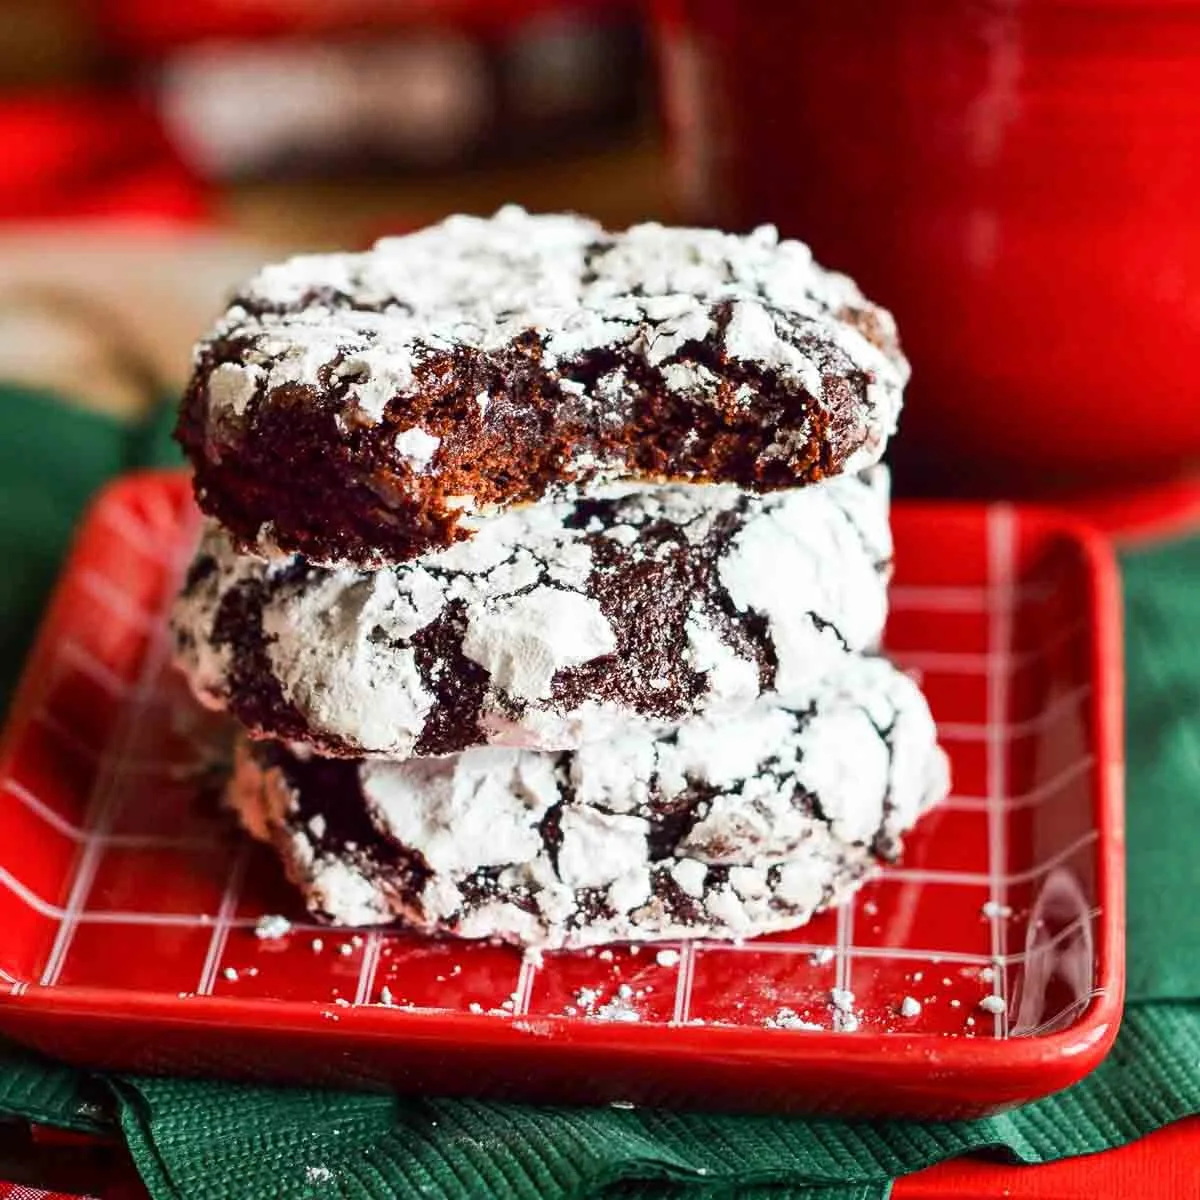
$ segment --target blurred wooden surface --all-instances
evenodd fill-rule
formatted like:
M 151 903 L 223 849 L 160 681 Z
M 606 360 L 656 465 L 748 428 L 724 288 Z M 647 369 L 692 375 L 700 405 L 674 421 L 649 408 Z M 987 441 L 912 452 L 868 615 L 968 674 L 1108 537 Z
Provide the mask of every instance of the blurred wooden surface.
M 668 182 L 663 151 L 656 133 L 649 130 L 621 145 L 575 156 L 516 166 L 382 182 L 328 180 L 304 184 L 284 183 L 247 185 L 231 189 L 221 202 L 221 216 L 238 232 L 273 246 L 331 248 L 365 243 L 381 233 L 423 224 L 452 212 L 487 213 L 510 201 L 535 210 L 576 210 L 616 227 L 640 220 L 668 217 Z
M 77 0 L 0 0 L 0 87 L 71 85 L 85 78 L 94 71 L 99 53 L 89 23 L 80 19 Z

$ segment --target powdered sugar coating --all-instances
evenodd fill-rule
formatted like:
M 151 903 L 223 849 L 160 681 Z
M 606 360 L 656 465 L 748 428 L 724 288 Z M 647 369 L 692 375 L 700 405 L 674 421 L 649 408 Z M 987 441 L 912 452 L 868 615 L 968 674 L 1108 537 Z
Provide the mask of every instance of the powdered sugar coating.
M 315 913 L 346 923 L 403 922 L 418 929 L 470 938 L 493 937 L 548 949 L 627 939 L 746 936 L 799 925 L 861 881 L 881 861 L 896 854 L 900 837 L 948 788 L 947 769 L 927 707 L 914 683 L 881 659 L 848 658 L 798 705 L 772 696 L 734 718 L 690 721 L 667 735 L 632 730 L 610 745 L 562 755 L 486 747 L 439 759 L 307 764 L 273 747 L 245 750 L 229 794 L 248 830 L 275 843 Z M 312 812 L 325 813 L 330 834 L 312 837 Z
M 419 473 L 428 469 L 440 444 L 440 439 L 429 434 L 419 427 L 414 426 L 400 432 L 394 439 L 394 446 L 399 457 L 406 461 Z
M 758 496 L 720 485 L 676 485 L 644 490 L 623 483 L 510 511 L 483 522 L 472 540 L 404 564 L 371 572 L 241 556 L 218 527 L 210 525 L 173 616 L 179 663 L 201 701 L 229 710 L 253 731 L 310 744 L 324 754 L 401 758 L 452 752 L 487 743 L 547 750 L 571 749 L 613 736 L 632 722 L 660 726 L 705 713 L 737 712 L 781 686 L 796 694 L 847 654 L 876 647 L 884 623 L 891 548 L 885 472 L 879 467 L 866 478 L 844 477 L 803 489 Z
M 902 360 L 871 343 L 852 323 L 830 319 L 844 310 L 864 310 L 885 324 L 883 311 L 870 307 L 850 278 L 818 267 L 804 242 L 780 239 L 773 226 L 762 226 L 747 235 L 646 223 L 612 235 L 591 219 L 565 214 L 534 215 L 509 205 L 489 219 L 458 215 L 406 236 L 383 239 L 368 253 L 304 255 L 265 268 L 247 285 L 215 336 L 248 333 L 262 338 L 256 348 L 275 374 L 268 388 L 287 381 L 318 385 L 318 368 L 340 352 L 347 357 L 340 374 L 353 380 L 347 397 L 377 417 L 384 379 L 395 397 L 411 386 L 414 370 L 427 348 L 503 349 L 531 329 L 543 331 L 544 359 L 552 366 L 618 342 L 635 342 L 651 365 L 667 362 L 687 343 L 706 340 L 713 332 L 712 302 L 729 299 L 734 303 L 725 336 L 730 357 L 768 367 L 819 395 L 824 364 L 818 351 L 807 356 L 780 336 L 781 313 L 829 322 L 828 340 L 862 371 L 877 374 L 889 388 L 890 408 L 878 416 L 884 435 L 893 430 L 906 371 Z
M 461 653 L 487 671 L 493 688 L 520 702 L 535 702 L 551 699 L 554 675 L 561 669 L 576 666 L 613 652 L 617 646 L 613 631 L 598 603 L 587 595 L 551 586 L 538 586 L 527 592 L 477 604 L 469 613 Z
M 866 301 L 850 279 L 815 265 L 808 247 L 765 226 L 743 235 L 646 223 L 617 234 L 575 215 L 532 215 L 510 206 L 488 219 L 460 216 L 357 254 L 305 255 L 262 269 L 200 345 L 178 432 L 196 466 L 200 502 L 227 524 L 242 545 L 301 551 L 316 561 L 374 563 L 407 558 L 471 532 L 446 497 L 476 493 L 473 476 L 486 488 L 488 505 L 535 500 L 554 484 L 619 478 L 712 480 L 763 489 L 790 486 L 877 462 L 896 425 L 908 371 L 889 314 Z

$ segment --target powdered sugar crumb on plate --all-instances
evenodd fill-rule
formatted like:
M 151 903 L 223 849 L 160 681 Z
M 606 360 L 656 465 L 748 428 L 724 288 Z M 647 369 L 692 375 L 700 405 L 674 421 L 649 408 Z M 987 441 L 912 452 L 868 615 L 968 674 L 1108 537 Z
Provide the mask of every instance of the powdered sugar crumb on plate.
M 288 935 L 291 931 L 292 926 L 290 920 L 279 914 L 267 914 L 260 917 L 256 923 L 254 929 L 256 938 L 267 941 L 280 939 Z
M 801 1029 L 813 1031 L 819 1031 L 825 1028 L 821 1025 L 801 1018 L 794 1010 L 788 1007 L 782 1007 L 772 1016 L 767 1018 L 764 1023 L 768 1028 L 785 1029 Z

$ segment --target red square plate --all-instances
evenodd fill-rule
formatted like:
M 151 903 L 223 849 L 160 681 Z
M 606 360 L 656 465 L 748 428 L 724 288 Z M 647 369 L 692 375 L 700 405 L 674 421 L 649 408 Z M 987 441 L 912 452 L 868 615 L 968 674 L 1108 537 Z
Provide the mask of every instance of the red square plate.
M 504 947 L 431 941 L 397 932 L 328 930 L 307 922 L 269 855 L 240 838 L 216 812 L 199 752 L 215 718 L 197 712 L 168 668 L 165 615 L 194 542 L 197 518 L 182 474 L 143 474 L 116 483 L 97 501 L 81 531 L 33 654 L 0 751 L 0 1031 L 61 1058 L 93 1066 L 566 1101 L 951 1117 L 981 1114 L 1067 1086 L 1096 1065 L 1116 1036 L 1122 993 L 1121 671 L 1118 584 L 1106 541 L 1065 517 L 1027 508 L 896 506 L 897 573 L 888 639 L 892 655 L 923 679 L 953 761 L 955 794 L 911 836 L 903 865 L 883 871 L 852 901 L 794 932 L 733 945 L 707 942 L 529 957 Z M 294 921 L 283 938 L 256 937 L 257 919 L 278 912 Z M 834 989 L 853 994 L 841 1012 L 831 1004 Z

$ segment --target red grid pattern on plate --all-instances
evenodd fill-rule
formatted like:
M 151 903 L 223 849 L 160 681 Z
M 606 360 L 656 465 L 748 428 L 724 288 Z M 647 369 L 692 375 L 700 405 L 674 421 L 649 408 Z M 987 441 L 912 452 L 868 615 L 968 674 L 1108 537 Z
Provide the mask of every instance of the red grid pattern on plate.
M 17 995 L 30 988 L 102 987 L 191 996 L 317 1001 L 332 1022 L 342 1006 L 381 1004 L 524 1021 L 606 1018 L 759 1027 L 788 1016 L 830 1029 L 832 989 L 851 991 L 861 1028 L 882 1034 L 1031 1037 L 1067 1028 L 1097 993 L 1098 858 L 1086 579 L 1077 555 L 1025 534 L 1019 517 L 1003 506 L 988 510 L 986 524 L 896 514 L 899 575 L 893 590 L 888 649 L 926 686 L 954 767 L 954 795 L 910 837 L 903 865 L 886 869 L 855 898 L 800 930 L 734 945 L 709 942 L 547 956 L 541 964 L 506 948 L 431 942 L 400 933 L 332 931 L 306 922 L 268 853 L 239 839 L 204 805 L 203 752 L 216 718 L 198 712 L 168 667 L 165 615 L 186 564 L 196 520 L 180 481 L 115 492 L 93 517 L 107 536 L 86 541 L 64 585 L 65 622 L 20 700 L 30 714 L 0 771 L 0 986 Z M 289 936 L 265 941 L 254 934 L 258 916 L 276 911 L 294 919 Z M 905 1017 L 897 1009 L 906 995 L 920 1002 L 920 1013 Z

